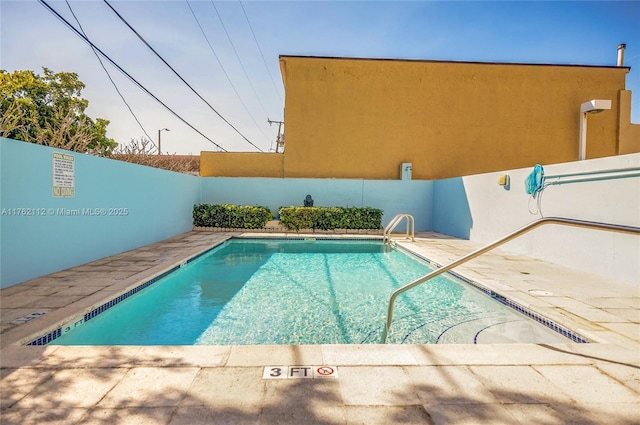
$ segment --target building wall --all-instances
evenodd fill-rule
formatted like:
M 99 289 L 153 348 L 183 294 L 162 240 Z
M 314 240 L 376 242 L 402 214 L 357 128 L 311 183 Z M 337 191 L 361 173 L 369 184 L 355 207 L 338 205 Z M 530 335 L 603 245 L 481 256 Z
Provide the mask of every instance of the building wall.
M 588 116 L 587 159 L 640 152 L 640 125 L 631 123 L 631 92 L 624 90 L 627 67 L 613 67 L 478 63 L 282 56 L 281 67 L 286 90 L 285 109 L 286 151 L 284 155 L 257 153 L 204 153 L 201 162 L 201 176 L 327 178 L 399 179 L 401 163 L 413 163 L 413 179 L 440 179 L 532 165 L 536 163 L 560 163 L 578 159 L 580 104 L 595 98 L 612 100 L 612 110 Z
M 234 152 L 202 152 L 200 158 L 200 176 L 215 177 L 219 176 L 232 177 L 284 177 L 284 154 L 271 153 Z
M 640 124 L 635 124 L 631 123 L 631 113 L 632 95 L 631 91 L 625 90 L 619 91 L 619 139 L 618 154 L 626 154 L 640 152 Z
M 302 206 L 306 195 L 310 194 L 314 201 L 314 206 L 332 207 L 336 206 L 375 207 L 383 210 L 383 228 L 397 213 L 409 213 L 415 217 L 415 230 L 430 230 L 432 226 L 432 192 L 433 182 L 405 180 L 388 181 L 345 179 L 239 178 L 202 178 L 202 203 L 217 204 L 256 205 L 267 206 L 277 215 L 279 207 Z M 399 225 L 398 230 L 405 229 Z
M 548 186 L 536 200 L 525 192 L 524 181 L 533 167 L 434 181 L 434 195 L 433 230 L 485 244 L 492 242 L 541 217 L 562 217 L 640 227 L 640 153 L 613 157 L 543 166 L 548 182 L 559 180 L 564 184 Z M 609 277 L 640 286 L 640 236 L 547 224 L 504 245 L 504 249 L 534 257 L 576 269 Z M 603 174 L 556 179 L 548 178 L 553 175 L 633 168 L 634 177 L 612 179 L 610 174 Z M 508 191 L 497 183 L 498 178 L 505 174 L 510 175 L 510 186 Z
M 414 179 L 437 179 L 533 165 L 565 162 L 578 159 L 580 104 L 593 98 L 612 99 L 612 110 L 589 117 L 587 158 L 617 155 L 618 94 L 625 86 L 626 67 L 607 67 L 506 64 L 300 57 L 282 56 L 281 63 L 286 92 L 285 107 L 286 155 L 284 173 L 285 177 L 315 177 L 397 179 L 400 163 L 412 162 Z
M 9 139 L 0 139 L 0 254 L 0 287 L 4 288 L 23 281 L 165 239 L 192 229 L 192 206 L 199 201 L 199 177 L 56 149 Z M 53 152 L 60 152 L 75 157 L 75 198 L 54 198 L 52 194 Z M 85 210 L 104 209 L 107 215 L 88 215 Z M 78 211 L 78 215 L 63 215 L 63 209 L 73 214 Z

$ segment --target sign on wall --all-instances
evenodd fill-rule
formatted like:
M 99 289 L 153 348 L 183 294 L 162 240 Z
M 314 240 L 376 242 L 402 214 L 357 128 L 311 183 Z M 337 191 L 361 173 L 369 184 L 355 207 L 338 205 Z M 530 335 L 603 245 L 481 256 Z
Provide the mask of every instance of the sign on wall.
M 53 152 L 53 159 L 52 184 L 52 191 L 53 197 L 70 198 L 75 196 L 75 156 L 68 154 Z

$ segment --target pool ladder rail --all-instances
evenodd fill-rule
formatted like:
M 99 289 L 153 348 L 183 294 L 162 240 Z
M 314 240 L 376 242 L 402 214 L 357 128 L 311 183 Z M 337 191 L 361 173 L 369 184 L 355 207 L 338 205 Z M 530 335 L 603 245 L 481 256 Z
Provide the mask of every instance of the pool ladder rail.
M 392 239 L 391 236 L 391 232 L 401 223 L 403 219 L 406 220 L 406 224 L 405 239 L 411 239 L 411 241 L 415 241 L 415 221 L 413 216 L 405 213 L 401 213 L 396 215 L 385 228 L 383 234 L 383 243 L 391 243 Z
M 383 332 L 381 343 L 385 345 L 392 320 L 394 304 L 398 295 L 456 267 L 469 261 L 540 226 L 548 224 L 555 224 L 603 230 L 615 232 L 640 235 L 640 227 L 629 226 L 580 220 L 556 217 L 547 217 L 536 220 L 505 236 L 454 261 L 394 291 L 390 297 L 388 308 L 386 323 Z

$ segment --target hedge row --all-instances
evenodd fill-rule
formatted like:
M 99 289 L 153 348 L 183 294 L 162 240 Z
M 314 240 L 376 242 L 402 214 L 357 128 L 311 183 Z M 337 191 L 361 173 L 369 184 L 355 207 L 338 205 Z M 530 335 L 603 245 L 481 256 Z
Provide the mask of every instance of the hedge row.
M 296 231 L 303 229 L 331 230 L 338 229 L 380 229 L 383 211 L 379 209 L 368 207 L 280 207 L 279 212 L 281 225 L 289 230 Z M 264 228 L 267 222 L 273 219 L 274 215 L 266 206 L 239 206 L 228 204 L 217 205 L 203 204 L 196 204 L 193 208 L 193 226 L 198 227 L 214 227 L 248 229 L 257 229 Z
M 279 210 L 280 224 L 290 230 L 313 229 L 325 230 L 342 229 L 380 229 L 383 211 L 379 209 L 368 207 L 359 208 L 355 207 L 295 207 L 281 207 Z
M 196 204 L 193 208 L 193 225 L 196 227 L 216 227 L 231 228 L 254 229 L 264 228 L 267 222 L 275 217 L 268 207 L 260 206 L 239 206 L 227 204 L 220 205 L 200 204 Z

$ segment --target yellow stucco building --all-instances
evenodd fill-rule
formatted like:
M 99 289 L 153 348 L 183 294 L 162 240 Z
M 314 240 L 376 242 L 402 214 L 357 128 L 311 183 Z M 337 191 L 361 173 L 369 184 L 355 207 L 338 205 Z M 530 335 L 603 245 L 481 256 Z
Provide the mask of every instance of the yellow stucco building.
M 402 163 L 411 163 L 413 179 L 437 179 L 544 164 L 578 160 L 581 104 L 592 99 L 611 99 L 611 109 L 588 117 L 586 158 L 596 158 L 640 151 L 640 126 L 630 123 L 631 92 L 625 90 L 625 78 L 629 67 L 522 64 L 281 56 L 280 62 L 285 91 L 285 154 L 271 154 L 202 152 L 201 175 L 210 176 L 399 179 Z

